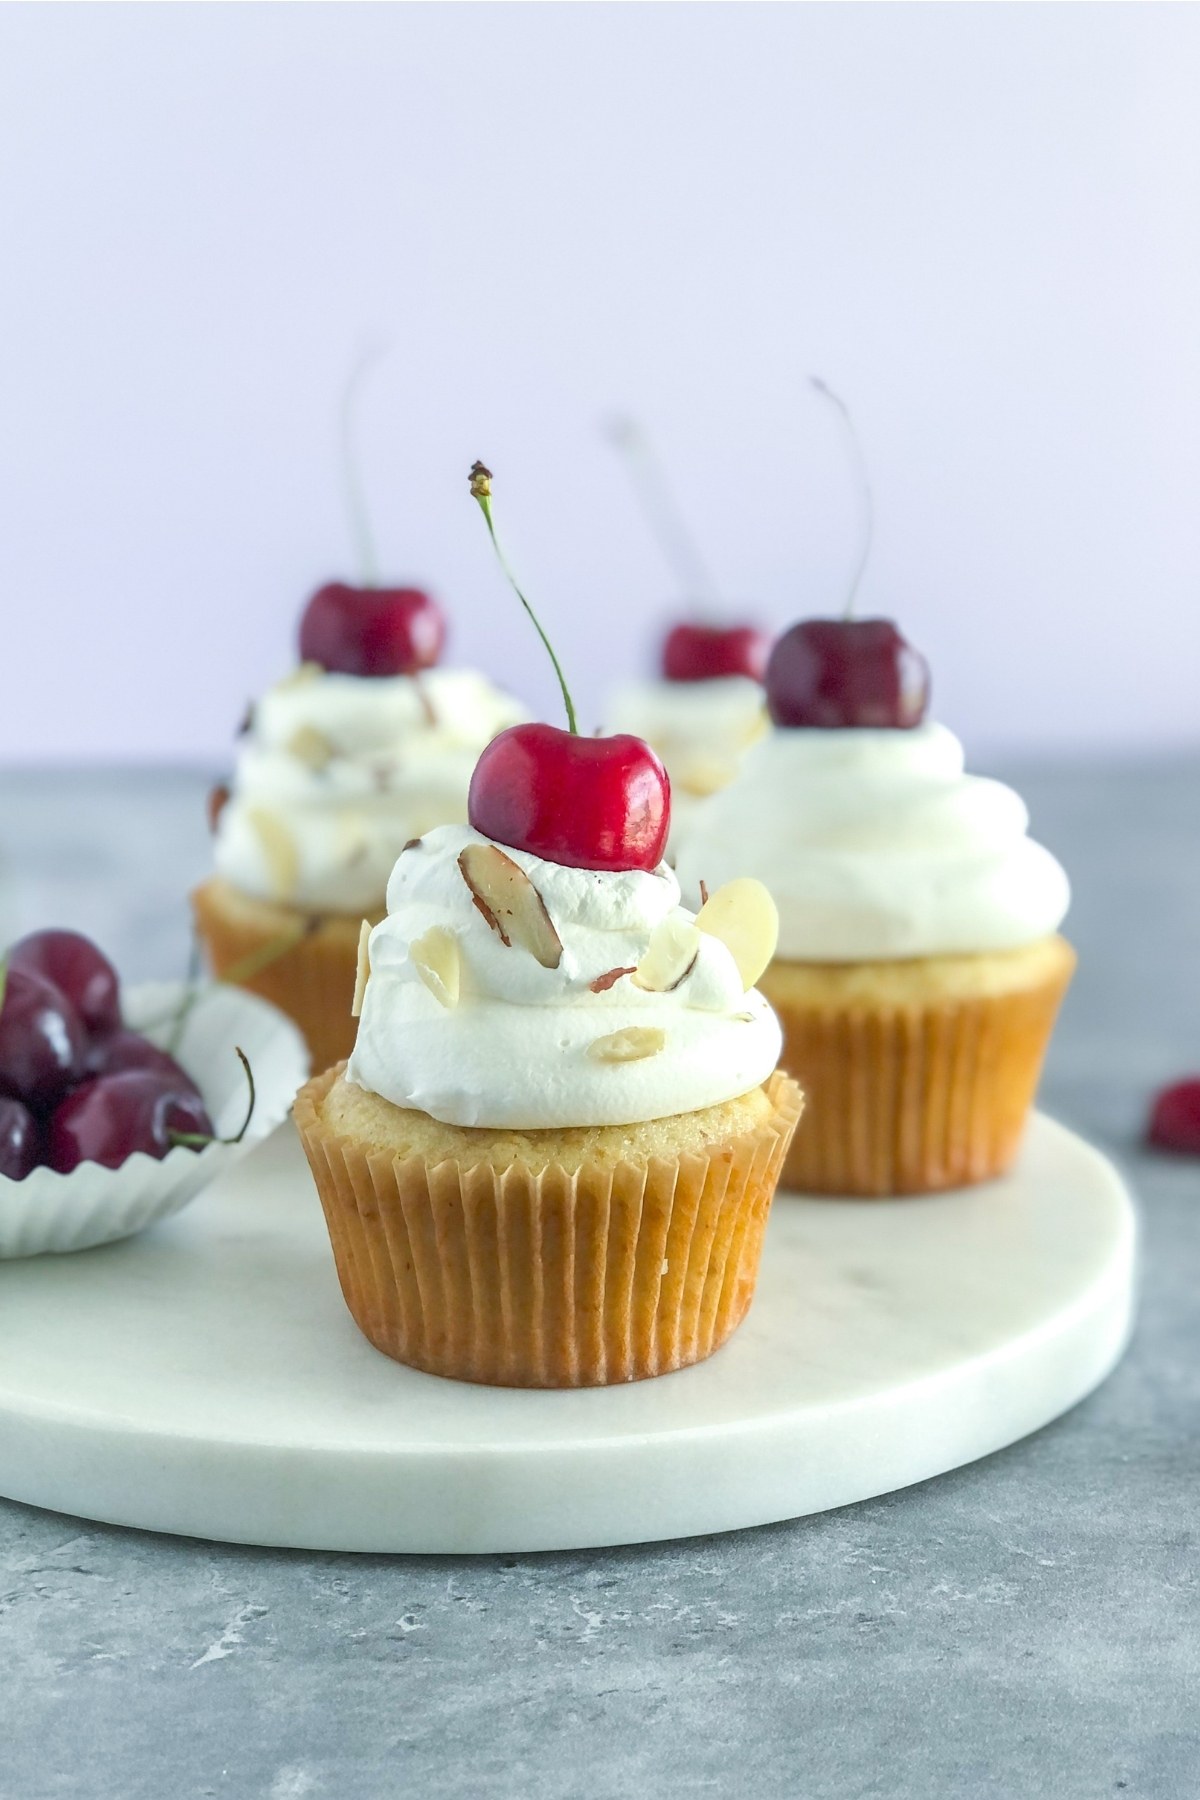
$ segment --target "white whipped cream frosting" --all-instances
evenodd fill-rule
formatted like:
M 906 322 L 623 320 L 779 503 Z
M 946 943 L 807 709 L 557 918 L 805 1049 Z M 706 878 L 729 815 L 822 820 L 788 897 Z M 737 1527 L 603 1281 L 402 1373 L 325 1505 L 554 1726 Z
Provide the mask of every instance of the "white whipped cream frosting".
M 734 780 L 746 749 L 766 730 L 767 720 L 763 686 L 749 677 L 733 675 L 692 682 L 649 680 L 625 684 L 612 695 L 606 730 L 632 733 L 648 741 L 664 762 L 672 783 L 673 797 L 710 795 Z
M 369 981 L 347 1078 L 399 1106 L 421 1110 L 442 1122 L 469 1127 L 540 1129 L 627 1124 L 693 1111 L 737 1097 L 764 1082 L 776 1066 L 781 1046 L 779 1025 L 761 994 L 745 991 L 731 953 L 719 939 L 703 933 L 692 972 L 671 992 L 646 992 L 625 975 L 600 993 L 589 984 L 611 970 L 638 965 L 655 925 L 680 908 L 679 886 L 672 872 L 599 872 L 570 868 L 500 845 L 536 887 L 563 946 L 558 968 L 545 968 L 516 941 L 506 946 L 475 904 L 457 861 L 467 845 L 489 842 L 467 827 L 444 826 L 400 856 L 387 889 L 388 916 L 371 932 Z M 426 985 L 410 958 L 410 946 L 436 925 L 453 933 L 462 959 L 459 1004 L 447 1007 Z M 600 1062 L 588 1051 L 596 1040 L 629 1027 L 661 1028 L 664 1044 L 657 1053 L 632 1062 Z
M 1027 836 L 1028 811 L 1016 792 L 996 780 L 966 775 L 961 743 L 946 727 L 930 722 L 910 730 L 775 729 L 749 751 L 737 780 L 703 807 L 679 848 L 678 867 L 684 894 L 697 893 L 701 879 L 712 889 L 734 873 L 755 875 L 770 889 L 780 912 L 779 958 L 801 961 L 858 961 L 991 952 L 1017 948 L 1057 931 L 1070 903 L 1067 877 L 1054 856 Z
M 304 666 L 260 697 L 238 754 L 231 795 L 219 818 L 215 846 L 216 871 L 246 894 L 303 908 L 360 914 L 380 909 L 392 867 L 405 842 L 438 824 L 466 820 L 468 786 L 479 753 L 498 732 L 528 716 L 523 707 L 474 671 L 434 668 L 417 677 L 362 678 Z

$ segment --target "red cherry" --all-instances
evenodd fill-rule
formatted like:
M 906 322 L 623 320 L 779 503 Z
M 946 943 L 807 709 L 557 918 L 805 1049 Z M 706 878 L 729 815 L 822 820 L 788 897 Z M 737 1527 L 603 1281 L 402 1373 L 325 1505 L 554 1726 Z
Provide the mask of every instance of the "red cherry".
M 361 588 L 334 581 L 320 588 L 309 600 L 301 620 L 299 646 L 302 661 L 316 663 L 328 671 L 363 677 L 412 675 L 437 663 L 446 637 L 446 622 L 439 605 L 425 592 L 412 588 Z
M 121 1024 L 118 975 L 110 962 L 86 936 L 67 929 L 47 929 L 32 933 L 18 941 L 9 952 L 9 968 L 31 971 L 52 983 L 71 1005 L 87 1030 L 94 1035 L 118 1030 Z
M 53 984 L 30 969 L 9 968 L 0 1013 L 0 1092 L 14 1095 L 35 1109 L 51 1104 L 82 1073 L 86 1039 L 85 1031 L 71 1004 Z
M 775 644 L 766 671 L 767 707 L 775 724 L 786 727 L 910 729 L 925 717 L 930 687 L 928 667 L 923 657 L 903 638 L 892 621 L 883 619 L 806 619 L 792 626 Z
M 771 642 L 766 634 L 752 625 L 714 626 L 685 622 L 672 627 L 665 640 L 662 655 L 662 673 L 666 680 L 674 682 L 692 682 L 728 676 L 745 676 L 758 681 L 763 680 Z
M 210 1118 L 190 1083 L 186 1090 L 153 1071 L 136 1069 L 97 1076 L 83 1083 L 62 1101 L 49 1121 L 46 1160 L 50 1166 L 66 1174 L 86 1160 L 114 1169 L 140 1150 L 159 1160 L 172 1149 L 172 1132 L 215 1136 Z
M 17 1099 L 5 1096 L 0 1098 L 0 1176 L 15 1180 L 22 1180 L 39 1161 L 39 1136 L 37 1124 L 31 1112 Z
M 541 723 L 529 723 L 503 730 L 481 754 L 470 783 L 468 806 L 471 827 L 496 841 L 567 866 L 606 871 L 656 868 L 663 858 L 670 818 L 670 784 L 661 761 L 647 744 L 631 734 L 588 738 Z
M 1183 1079 L 1162 1090 L 1154 1100 L 1147 1129 L 1147 1142 L 1155 1147 L 1185 1154 L 1200 1155 L 1200 1076 Z
M 199 1094 L 196 1085 L 173 1057 L 136 1032 L 123 1029 L 105 1038 L 95 1041 L 89 1050 L 86 1061 L 87 1075 L 113 1074 L 136 1070 L 154 1072 L 183 1091 Z

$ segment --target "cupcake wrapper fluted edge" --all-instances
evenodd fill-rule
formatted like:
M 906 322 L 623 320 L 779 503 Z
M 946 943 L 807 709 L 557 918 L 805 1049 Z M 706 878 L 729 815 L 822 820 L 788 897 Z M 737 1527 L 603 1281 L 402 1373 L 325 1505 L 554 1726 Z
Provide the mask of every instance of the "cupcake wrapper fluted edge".
M 345 1302 L 361 1332 L 384 1354 L 428 1373 L 497 1386 L 560 1388 L 613 1384 L 660 1375 L 705 1359 L 733 1333 L 751 1302 L 769 1208 L 802 1105 L 796 1084 L 776 1074 L 767 1087 L 773 1113 L 764 1126 L 714 1145 L 707 1154 L 568 1171 L 554 1165 L 536 1173 L 520 1163 L 501 1171 L 448 1159 L 434 1166 L 364 1148 L 326 1126 L 319 1105 L 340 1071 L 315 1077 L 296 1099 L 295 1120 L 322 1201 Z

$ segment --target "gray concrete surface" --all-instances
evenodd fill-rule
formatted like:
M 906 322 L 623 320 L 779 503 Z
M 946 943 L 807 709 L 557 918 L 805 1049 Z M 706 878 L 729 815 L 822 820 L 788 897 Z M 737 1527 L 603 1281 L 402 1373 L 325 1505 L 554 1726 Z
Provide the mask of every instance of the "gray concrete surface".
M 1200 1594 L 1196 1575 L 1200 1442 L 1200 1165 L 1145 1156 L 1135 1146 L 1148 1091 L 1200 1058 L 1200 763 L 1102 768 L 1034 767 L 1016 771 L 1040 834 L 1069 864 L 1077 895 L 1070 925 L 1082 962 L 1050 1059 L 1042 1103 L 1124 1164 L 1143 1205 L 1144 1249 L 1141 1323 L 1127 1360 L 1095 1397 L 1028 1441 L 938 1481 L 842 1512 L 720 1538 L 585 1554 L 435 1560 L 262 1552 L 129 1533 L 0 1502 L 0 1796 L 7 1800 L 78 1796 L 107 1800 L 376 1800 L 409 1794 L 437 1800 L 754 1796 L 756 1800 L 1008 1800 L 1188 1799 L 1200 1793 Z M 8 930 L 61 921 L 94 931 L 134 977 L 172 973 L 186 962 L 185 888 L 207 861 L 198 775 L 96 772 L 0 775 L 0 913 Z

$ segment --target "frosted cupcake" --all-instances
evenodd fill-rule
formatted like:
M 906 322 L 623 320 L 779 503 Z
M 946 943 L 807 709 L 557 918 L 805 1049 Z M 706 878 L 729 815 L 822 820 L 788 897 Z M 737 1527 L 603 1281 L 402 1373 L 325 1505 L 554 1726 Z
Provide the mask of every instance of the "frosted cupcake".
M 303 1029 L 318 1069 L 348 1054 L 355 1033 L 350 1011 L 361 919 L 382 917 L 387 879 L 403 844 L 437 824 L 465 820 L 468 784 L 479 751 L 495 734 L 525 715 L 519 705 L 474 671 L 437 668 L 446 630 L 437 604 L 420 591 L 329 585 L 312 597 L 301 622 L 299 668 L 262 696 L 248 715 L 231 787 L 213 796 L 215 874 L 193 896 L 197 924 L 216 976 L 238 981 L 283 1008 Z
M 611 437 L 621 454 L 643 517 L 686 593 L 695 597 L 690 616 L 675 624 L 662 639 L 658 677 L 626 682 L 611 694 L 606 717 L 612 730 L 636 734 L 652 745 L 668 770 L 672 790 L 673 838 L 679 837 L 698 802 L 731 782 L 749 745 L 767 728 L 762 682 L 769 649 L 768 637 L 752 623 L 727 620 L 714 583 L 643 430 L 631 419 L 612 420 Z
M 677 881 L 661 860 L 669 823 L 669 783 L 654 752 L 632 736 L 580 738 L 564 683 L 570 731 L 525 724 L 506 731 L 483 752 L 471 784 L 469 826 L 436 828 L 401 854 L 389 885 L 387 916 L 365 943 L 358 1040 L 347 1067 L 316 1078 L 298 1097 L 295 1119 L 320 1191 L 346 1303 L 362 1332 L 384 1353 L 429 1373 L 510 1386 L 567 1387 L 637 1380 L 699 1361 L 725 1341 L 749 1308 L 770 1201 L 801 1106 L 796 1084 L 776 1074 L 779 1026 L 752 982 L 773 947 L 774 907 L 757 883 L 734 884 L 696 917 L 681 909 Z M 489 478 L 477 465 L 473 491 L 486 503 Z
M 779 639 L 767 673 L 767 692 L 774 728 L 748 755 L 739 778 L 712 802 L 680 850 L 679 873 L 685 894 L 738 870 L 767 884 L 780 909 L 779 951 L 761 983 L 784 1029 L 783 1065 L 805 1086 L 811 1112 L 789 1156 L 784 1184 L 804 1191 L 874 1195 L 922 1192 L 982 1180 L 1005 1170 L 1016 1155 L 1059 1004 L 1074 968 L 1075 954 L 1058 932 L 1070 899 L 1066 876 L 1053 856 L 1027 836 L 1028 814 L 1017 794 L 1001 783 L 964 774 L 962 746 L 946 728 L 926 720 L 928 669 L 888 620 L 805 620 Z
M 765 634 L 747 624 L 723 626 L 684 622 L 673 626 L 663 641 L 660 678 L 626 683 L 613 692 L 607 714 L 613 730 L 635 733 L 651 744 L 663 761 L 671 780 L 675 839 L 679 838 L 694 814 L 696 803 L 719 791 L 735 778 L 746 750 L 765 732 L 768 723 L 762 682 L 769 646 Z

